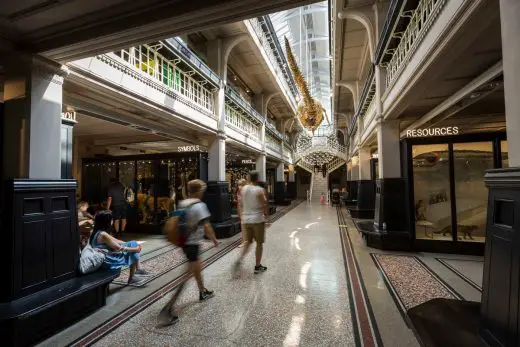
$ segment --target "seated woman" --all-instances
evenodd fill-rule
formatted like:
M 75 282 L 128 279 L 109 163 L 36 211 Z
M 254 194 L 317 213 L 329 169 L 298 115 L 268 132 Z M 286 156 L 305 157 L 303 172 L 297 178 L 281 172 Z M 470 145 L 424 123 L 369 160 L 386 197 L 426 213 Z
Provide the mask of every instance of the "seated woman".
M 135 277 L 135 275 L 147 275 L 146 271 L 139 269 L 139 257 L 141 250 L 141 246 L 135 241 L 126 242 L 119 240 L 112 236 L 106 231 L 110 229 L 112 222 L 112 213 L 108 210 L 102 210 L 97 213 L 95 217 L 94 230 L 90 238 L 90 243 L 93 248 L 102 249 L 106 251 L 106 254 L 104 266 L 110 269 L 119 269 L 125 266 L 128 266 L 130 270 L 128 281 L 129 284 L 138 282 L 141 280 Z
M 94 217 L 87 212 L 88 207 L 89 207 L 88 203 L 84 201 L 80 201 L 77 205 L 78 217 L 78 224 L 80 236 L 80 242 L 82 250 L 87 244 L 91 234 L 94 221 Z

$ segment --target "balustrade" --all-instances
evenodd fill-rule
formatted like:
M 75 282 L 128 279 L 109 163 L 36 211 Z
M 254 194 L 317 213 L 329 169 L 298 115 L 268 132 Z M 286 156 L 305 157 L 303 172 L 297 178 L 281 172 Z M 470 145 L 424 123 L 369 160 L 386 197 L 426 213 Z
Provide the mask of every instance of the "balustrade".
M 267 134 L 265 135 L 266 147 L 278 153 L 281 153 L 282 151 L 282 146 L 281 141 L 280 141 L 269 134 Z
M 421 0 L 411 16 L 410 22 L 402 36 L 397 48 L 396 48 L 390 61 L 387 66 L 386 84 L 387 88 L 392 84 L 406 63 L 422 40 L 425 34 L 430 28 L 432 23 L 438 15 L 442 6 L 446 3 L 446 0 Z
M 128 49 L 124 49 L 115 53 L 126 65 L 147 75 L 203 108 L 214 114 L 214 99 L 212 90 L 205 87 L 204 82 L 200 82 L 193 78 L 191 74 L 182 70 L 171 60 L 166 58 L 157 52 L 157 48 L 147 45 L 132 47 Z
M 274 38 L 268 38 L 263 29 L 261 23 L 258 18 L 252 18 L 248 20 L 248 21 L 253 31 L 257 37 L 261 45 L 273 68 L 275 73 L 285 89 L 292 107 L 296 110 L 296 100 L 295 98 L 297 94 L 295 88 L 291 88 L 289 84 L 285 75 L 282 70 L 284 67 L 280 66 L 280 63 L 275 54 L 269 42 L 273 40 L 277 39 L 274 33 L 273 34 Z M 285 61 L 285 55 L 282 55 L 282 56 Z M 286 62 L 282 63 L 286 65 Z M 281 52 L 277 52 L 278 54 Z
M 230 126 L 243 134 L 251 137 L 258 141 L 261 139 L 261 124 L 251 118 L 246 114 L 239 111 L 226 104 L 225 106 L 226 118 L 226 125 Z

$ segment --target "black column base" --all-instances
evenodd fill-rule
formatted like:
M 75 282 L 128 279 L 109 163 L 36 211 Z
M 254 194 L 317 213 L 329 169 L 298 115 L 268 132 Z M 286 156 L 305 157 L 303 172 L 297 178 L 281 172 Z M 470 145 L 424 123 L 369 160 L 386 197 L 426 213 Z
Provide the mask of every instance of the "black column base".
M 360 219 L 371 219 L 374 217 L 375 195 L 375 185 L 373 180 L 363 180 L 357 181 L 358 191 L 356 205 L 348 207 L 350 213 L 353 218 Z
M 287 183 L 287 198 L 292 200 L 296 199 L 297 195 L 297 191 L 296 182 L 292 182 L 290 181 L 288 182 Z
M 520 167 L 504 169 L 488 170 L 485 176 L 485 182 L 489 190 L 488 197 L 485 255 L 481 312 L 482 324 L 480 335 L 490 346 L 518 346 L 520 327 L 518 320 L 520 313 L 519 299 L 520 257 L 520 203 Z
M 357 206 L 358 186 L 358 181 L 347 181 L 347 188 L 348 196 L 346 200 L 344 200 L 345 206 L 350 207 Z
M 375 248 L 387 250 L 406 251 L 412 250 L 413 244 L 413 236 L 409 228 L 407 208 L 408 204 L 404 178 L 392 178 L 390 179 L 380 179 L 376 181 L 374 221 L 372 226 L 361 230 L 368 246 Z
M 240 231 L 240 230 L 235 227 L 237 221 L 232 219 L 231 210 L 231 204 L 229 198 L 229 186 L 228 182 L 222 181 L 210 181 L 207 185 L 207 189 L 204 198 L 204 202 L 206 203 L 211 214 L 211 222 L 217 238 L 226 238 L 234 235 Z
M 286 198 L 285 186 L 285 182 L 281 181 L 282 182 L 276 182 L 275 185 L 275 201 L 276 205 L 283 206 L 287 206 L 291 204 L 291 199 Z

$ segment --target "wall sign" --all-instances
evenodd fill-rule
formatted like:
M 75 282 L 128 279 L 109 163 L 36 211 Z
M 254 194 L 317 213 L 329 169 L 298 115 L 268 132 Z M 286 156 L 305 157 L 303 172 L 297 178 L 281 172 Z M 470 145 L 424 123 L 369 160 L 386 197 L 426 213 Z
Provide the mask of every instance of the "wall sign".
M 458 135 L 459 133 L 459 128 L 456 126 L 449 126 L 447 127 L 431 128 L 423 129 L 419 129 L 407 130 L 406 133 L 406 137 L 430 137 L 437 136 Z
M 191 152 L 200 151 L 200 146 L 198 145 L 186 145 L 184 146 L 178 146 L 178 152 Z
M 68 111 L 67 112 L 63 112 L 61 113 L 61 117 L 64 121 L 65 120 L 76 122 L 76 112 L 74 111 Z
M 244 164 L 253 164 L 257 163 L 253 160 L 249 159 L 248 159 L 241 160 L 241 163 Z

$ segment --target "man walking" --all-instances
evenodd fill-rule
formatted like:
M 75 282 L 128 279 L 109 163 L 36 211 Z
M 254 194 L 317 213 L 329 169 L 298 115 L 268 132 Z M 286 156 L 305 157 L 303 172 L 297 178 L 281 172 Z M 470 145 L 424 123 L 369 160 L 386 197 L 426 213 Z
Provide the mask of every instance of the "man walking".
M 259 184 L 259 176 L 258 172 L 254 171 L 249 174 L 249 184 L 243 187 L 241 191 L 242 199 L 242 209 L 241 213 L 242 221 L 242 226 L 245 228 L 246 242 L 241 255 L 235 266 L 235 272 L 239 271 L 243 259 L 246 255 L 253 240 L 253 238 L 256 242 L 256 264 L 253 272 L 256 274 L 266 271 L 267 267 L 263 266 L 261 262 L 263 250 L 263 244 L 265 240 L 265 217 L 268 213 L 268 205 L 264 190 Z
M 211 239 L 216 247 L 218 243 L 211 225 L 210 220 L 211 215 L 205 203 L 201 201 L 204 195 L 206 188 L 206 184 L 202 181 L 197 179 L 188 182 L 187 186 L 188 190 L 188 198 L 179 202 L 179 208 L 186 209 L 186 224 L 190 232 L 186 241 L 183 247 L 183 251 L 188 261 L 188 267 L 189 273 L 195 277 L 199 291 L 199 300 L 202 301 L 212 297 L 214 293 L 205 288 L 201 272 L 202 268 L 201 262 L 199 258 L 200 246 L 204 239 L 205 234 Z M 183 282 L 174 294 L 172 298 L 165 306 L 159 315 L 159 320 L 162 325 L 170 325 L 178 321 L 178 317 L 174 310 L 174 305 L 184 288 L 185 282 Z
M 124 233 L 126 227 L 127 219 L 126 221 L 127 203 L 125 194 L 126 192 L 126 188 L 118 179 L 114 178 L 110 178 L 110 184 L 108 190 L 107 209 L 111 209 L 113 214 L 115 234 L 118 236 Z

